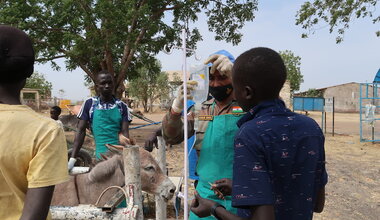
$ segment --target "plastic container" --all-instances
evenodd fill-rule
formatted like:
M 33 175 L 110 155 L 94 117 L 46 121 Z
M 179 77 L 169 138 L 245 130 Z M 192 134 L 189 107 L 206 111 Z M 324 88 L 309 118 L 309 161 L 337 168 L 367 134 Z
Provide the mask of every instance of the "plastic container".
M 209 91 L 208 92 L 209 86 L 209 67 L 206 65 L 195 65 L 197 66 L 192 66 L 190 69 L 190 80 L 196 81 L 198 83 L 197 84 L 191 94 L 195 103 L 194 107 L 195 109 L 195 114 L 194 129 L 197 130 L 198 128 L 198 115 L 199 111 L 201 108 L 202 103 L 207 100 Z
M 197 85 L 191 94 L 193 96 L 193 100 L 196 104 L 200 105 L 205 101 L 206 101 L 208 96 L 209 82 L 209 69 L 207 65 L 198 65 L 196 66 L 192 66 L 190 69 L 190 80 L 196 81 Z

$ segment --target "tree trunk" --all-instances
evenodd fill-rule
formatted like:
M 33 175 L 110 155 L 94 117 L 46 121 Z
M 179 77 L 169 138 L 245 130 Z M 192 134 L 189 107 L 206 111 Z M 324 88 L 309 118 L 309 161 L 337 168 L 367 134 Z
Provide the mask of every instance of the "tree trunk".
M 123 82 L 122 84 L 116 85 L 115 86 L 114 91 L 115 89 L 114 94 L 116 97 L 116 98 L 120 99 L 124 97 L 125 87 Z
M 142 102 L 144 110 L 144 113 L 147 113 L 148 111 L 148 104 L 146 100 L 143 100 Z

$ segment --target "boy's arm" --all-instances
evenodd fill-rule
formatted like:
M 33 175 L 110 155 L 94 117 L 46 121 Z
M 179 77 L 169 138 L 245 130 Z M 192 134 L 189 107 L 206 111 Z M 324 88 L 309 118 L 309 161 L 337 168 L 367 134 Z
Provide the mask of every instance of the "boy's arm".
M 121 131 L 120 131 L 124 136 L 125 137 L 129 139 L 129 125 L 132 120 L 131 113 L 130 113 L 127 105 L 123 102 L 122 103 L 122 118 Z
M 49 209 L 54 189 L 54 185 L 51 186 L 35 188 L 28 188 L 25 199 L 23 211 L 20 220 L 27 220 L 46 219 Z
M 325 202 L 325 187 L 324 187 L 320 189 L 317 193 L 316 203 L 315 204 L 314 209 L 313 211 L 317 213 L 321 213 L 323 211 Z
M 89 123 L 90 119 L 90 114 L 89 112 L 93 102 L 91 98 L 90 98 L 85 101 L 85 102 L 81 107 L 79 114 L 77 115 L 78 119 L 80 119 L 77 126 L 77 130 L 75 136 L 74 142 L 73 144 L 71 158 L 76 158 L 77 154 L 82 146 L 85 138 L 86 133 L 86 129 Z
M 224 220 L 248 220 L 248 219 L 240 217 L 236 215 L 231 213 L 224 208 L 220 206 L 215 206 L 219 204 L 214 201 L 208 199 L 202 198 L 196 191 L 195 198 L 191 205 L 191 211 L 200 217 L 205 217 L 209 216 L 213 214 L 217 219 Z M 250 220 L 275 220 L 274 207 L 271 205 L 259 205 L 250 207 L 251 215 Z
M 122 123 L 122 127 L 121 131 L 124 136 L 128 138 L 129 138 L 129 121 L 123 121 Z
M 84 120 L 81 119 L 78 124 L 78 129 L 76 133 L 73 145 L 73 149 L 72 151 L 71 158 L 76 158 L 76 156 L 83 144 L 85 138 L 87 125 L 88 121 Z

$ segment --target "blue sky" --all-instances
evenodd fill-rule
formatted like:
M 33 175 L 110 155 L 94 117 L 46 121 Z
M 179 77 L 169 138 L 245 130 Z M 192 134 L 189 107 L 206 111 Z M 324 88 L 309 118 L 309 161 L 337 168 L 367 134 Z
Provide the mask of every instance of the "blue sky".
M 380 38 L 374 34 L 380 29 L 379 24 L 373 25 L 369 19 L 353 21 L 346 32 L 343 43 L 335 44 L 336 33 L 330 34 L 327 26 L 318 30 L 314 35 L 310 35 L 307 40 L 300 37 L 304 30 L 294 24 L 296 12 L 304 1 L 300 0 L 287 1 L 279 0 L 260 0 L 259 10 L 254 21 L 247 23 L 241 31 L 244 35 L 240 44 L 236 46 L 222 41 L 215 41 L 213 33 L 209 32 L 203 15 L 195 25 L 200 29 L 204 41 L 198 43 L 197 53 L 203 61 L 208 55 L 221 49 L 227 50 L 236 57 L 248 49 L 260 46 L 272 48 L 277 51 L 290 50 L 296 55 L 301 57 L 301 72 L 304 77 L 300 92 L 311 88 L 320 88 L 350 82 L 371 82 L 380 67 Z M 84 85 L 84 73 L 79 69 L 72 72 L 66 72 L 63 64 L 63 60 L 59 60 L 62 68 L 59 72 L 51 69 L 49 64 L 38 65 L 34 68 L 39 72 L 44 74 L 48 81 L 53 83 L 53 95 L 59 97 L 58 92 L 62 88 L 65 92 L 63 97 L 74 100 L 82 100 L 89 96 L 88 90 Z M 156 56 L 162 63 L 163 70 L 181 70 L 181 51 L 175 51 L 170 55 L 161 52 Z M 187 59 L 188 65 L 201 63 L 196 61 L 193 56 Z

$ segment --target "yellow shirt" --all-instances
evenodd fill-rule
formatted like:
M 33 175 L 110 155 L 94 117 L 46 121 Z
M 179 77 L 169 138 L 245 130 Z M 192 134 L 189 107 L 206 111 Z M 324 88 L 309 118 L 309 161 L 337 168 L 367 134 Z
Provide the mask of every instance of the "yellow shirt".
M 67 157 L 67 151 L 66 142 L 63 130 L 54 120 L 42 116 L 26 106 L 22 105 L 12 105 L 0 104 L 0 220 L 15 220 L 20 218 L 23 210 L 26 193 L 28 188 L 35 188 L 48 186 L 57 184 L 68 180 Z

